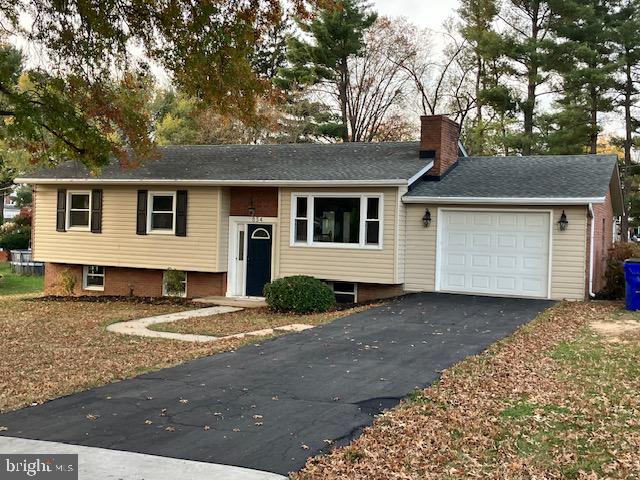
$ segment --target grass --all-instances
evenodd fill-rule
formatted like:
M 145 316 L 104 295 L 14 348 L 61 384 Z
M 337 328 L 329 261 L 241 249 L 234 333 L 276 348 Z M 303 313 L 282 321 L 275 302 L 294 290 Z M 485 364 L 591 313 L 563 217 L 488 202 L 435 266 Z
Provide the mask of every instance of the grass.
M 296 479 L 439 478 L 477 478 L 500 479 L 541 478 L 587 479 L 596 478 L 640 478 L 640 315 L 624 312 L 620 304 L 609 302 L 559 304 L 519 330 L 511 337 L 496 344 L 479 356 L 471 357 L 443 373 L 441 380 L 428 389 L 415 391 L 398 407 L 379 416 L 373 425 L 348 447 L 337 449 L 326 456 L 310 459 L 304 470 L 292 476 Z M 353 452 L 361 452 L 355 462 Z
M 171 366 L 200 357 L 234 349 L 258 339 L 227 339 L 212 343 L 195 343 L 120 335 L 106 331 L 106 326 L 112 323 L 185 310 L 193 306 L 120 300 L 102 302 L 37 300 L 12 297 L 0 297 L 0 350 L 2 357 L 0 364 L 0 412 L 4 412 L 147 372 Z M 287 317 L 260 312 L 245 311 L 236 313 L 224 320 L 229 322 L 225 330 L 236 334 L 246 328 L 254 329 L 255 325 L 298 323 L 321 323 L 351 312 L 336 312 L 324 315 Z M 186 321 L 175 328 L 185 330 L 195 327 Z M 223 327 L 216 325 L 217 333 Z
M 329 322 L 337 318 L 369 308 L 369 306 L 362 306 L 348 309 L 315 314 L 302 315 L 271 312 L 266 308 L 247 309 L 243 311 L 176 321 L 176 322 L 157 324 L 150 326 L 152 330 L 180 333 L 222 336 L 259 330 L 278 327 L 291 324 L 300 324 L 317 325 Z
M 0 262 L 0 296 L 37 293 L 42 292 L 44 287 L 44 278 L 41 276 L 37 276 L 17 275 L 11 271 L 9 262 Z

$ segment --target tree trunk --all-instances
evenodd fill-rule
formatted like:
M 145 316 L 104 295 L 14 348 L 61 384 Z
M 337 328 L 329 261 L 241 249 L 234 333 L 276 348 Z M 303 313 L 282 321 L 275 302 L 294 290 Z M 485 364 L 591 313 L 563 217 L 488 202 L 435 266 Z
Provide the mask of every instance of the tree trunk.
M 339 68 L 340 72 L 340 77 L 338 86 L 339 100 L 341 112 L 341 119 L 344 129 L 342 136 L 343 142 L 350 142 L 348 123 L 349 122 L 347 110 L 348 110 L 348 101 L 347 94 L 349 77 L 347 61 L 346 57 L 341 60 Z
M 530 155 L 532 152 L 530 141 L 533 135 L 534 121 L 534 116 L 536 101 L 536 93 L 538 81 L 538 74 L 539 66 L 534 54 L 527 66 L 527 80 L 528 78 L 526 103 L 522 106 L 524 119 L 524 131 L 526 138 L 522 151 L 522 155 Z M 538 19 L 539 13 L 539 3 L 535 3 L 532 15 L 531 34 L 532 43 L 537 46 L 539 31 Z
M 593 85 L 590 89 L 590 125 L 591 129 L 589 146 L 590 144 L 590 154 L 597 154 L 598 130 L 598 94 L 596 89 Z
M 625 121 L 624 161 L 624 166 L 628 168 L 622 170 L 623 190 L 623 199 L 624 211 L 621 220 L 621 233 L 620 238 L 622 242 L 628 242 L 629 222 L 629 215 L 626 195 L 632 187 L 631 183 L 632 175 L 628 171 L 632 166 L 632 160 L 631 155 L 633 144 L 633 140 L 632 136 L 633 132 L 632 115 L 631 110 L 633 98 L 633 80 L 632 67 L 628 49 L 626 50 L 625 79 L 625 92 L 624 99 Z

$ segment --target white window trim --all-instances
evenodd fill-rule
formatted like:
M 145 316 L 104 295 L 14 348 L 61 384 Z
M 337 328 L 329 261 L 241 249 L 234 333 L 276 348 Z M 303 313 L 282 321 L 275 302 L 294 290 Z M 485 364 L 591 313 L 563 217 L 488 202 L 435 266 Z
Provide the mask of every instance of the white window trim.
M 327 283 L 329 283 L 333 291 L 334 295 L 353 295 L 354 299 L 354 303 L 358 303 L 358 283 L 356 282 L 333 281 L 331 281 Z M 335 284 L 337 283 L 352 283 L 354 287 L 354 291 L 352 292 L 340 291 L 335 290 Z
M 342 192 L 329 193 L 323 192 L 295 192 L 291 194 L 290 223 L 290 247 L 330 248 L 339 249 L 372 250 L 383 250 L 384 225 L 384 196 L 382 193 Z M 313 218 L 315 207 L 315 198 L 360 198 L 360 204 L 359 243 L 340 243 L 318 242 L 313 242 L 313 229 L 314 225 Z M 379 198 L 379 243 L 375 245 L 366 244 L 367 198 Z M 296 241 L 295 236 L 295 220 L 303 219 L 303 217 L 296 217 L 297 213 L 297 197 L 307 197 L 307 242 Z
M 106 279 L 106 267 L 99 265 L 94 266 L 99 266 L 103 268 L 103 275 L 96 274 L 92 274 L 92 276 L 101 276 L 103 279 L 103 286 L 88 285 L 89 265 L 83 265 L 83 289 L 85 290 L 100 291 L 104 291 L 104 287 Z
M 76 190 L 67 192 L 66 207 L 66 230 L 86 231 L 90 231 L 91 227 L 91 223 L 92 199 L 91 191 L 87 190 Z M 89 199 L 88 216 L 88 222 L 87 226 L 71 226 L 71 200 L 73 195 L 87 195 Z M 83 209 L 76 211 L 85 211 Z
M 176 221 L 176 191 L 149 191 L 147 201 L 147 234 L 170 235 L 175 235 Z M 153 196 L 172 196 L 172 229 L 152 229 L 153 207 Z M 168 213 L 167 211 L 162 213 Z

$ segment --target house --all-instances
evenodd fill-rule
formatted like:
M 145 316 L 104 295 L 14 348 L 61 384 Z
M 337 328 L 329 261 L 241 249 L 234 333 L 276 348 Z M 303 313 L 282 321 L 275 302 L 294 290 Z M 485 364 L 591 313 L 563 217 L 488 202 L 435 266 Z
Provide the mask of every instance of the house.
M 83 166 L 72 162 L 16 180 L 34 185 L 34 260 L 46 262 L 46 291 L 54 292 L 60 281 L 60 272 L 67 271 L 76 277 L 77 294 L 162 296 L 163 279 L 170 268 L 186 272 L 186 296 L 261 296 L 264 285 L 272 279 L 299 274 L 311 275 L 331 283 L 341 301 L 362 301 L 418 291 L 579 300 L 603 288 L 606 253 L 614 238 L 614 217 L 622 213 L 623 203 L 616 156 L 604 155 L 509 157 L 468 157 L 459 155 L 459 126 L 444 116 L 423 116 L 420 142 L 341 144 L 181 146 L 160 148 L 161 157 L 136 169 L 120 170 L 115 163 L 94 177 Z

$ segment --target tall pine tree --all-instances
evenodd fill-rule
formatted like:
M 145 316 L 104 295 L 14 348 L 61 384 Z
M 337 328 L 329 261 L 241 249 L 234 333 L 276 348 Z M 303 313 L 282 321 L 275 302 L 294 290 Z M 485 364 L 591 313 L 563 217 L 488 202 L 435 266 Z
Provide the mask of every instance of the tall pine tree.
M 289 63 L 288 67 L 280 69 L 276 84 L 288 90 L 297 89 L 304 86 L 322 84 L 328 84 L 332 86 L 339 107 L 341 126 L 340 138 L 347 143 L 350 139 L 348 128 L 348 98 L 349 70 L 348 61 L 350 57 L 359 55 L 364 45 L 363 40 L 364 32 L 375 22 L 377 15 L 369 10 L 366 4 L 360 0 L 332 0 L 325 3 L 308 19 L 299 19 L 297 23 L 308 39 L 290 38 L 288 44 L 287 59 Z

